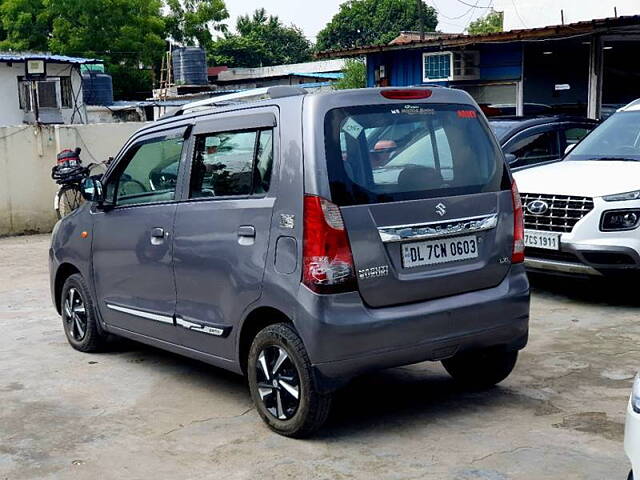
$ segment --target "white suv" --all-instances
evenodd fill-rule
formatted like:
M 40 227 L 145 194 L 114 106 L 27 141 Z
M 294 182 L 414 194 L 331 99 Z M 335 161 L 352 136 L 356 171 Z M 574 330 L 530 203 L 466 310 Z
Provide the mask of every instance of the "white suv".
M 621 109 L 593 131 L 561 161 L 524 170 L 514 173 L 524 206 L 525 220 L 526 267 L 530 270 L 574 274 L 599 275 L 640 269 L 640 235 L 638 229 L 640 222 L 640 98 Z

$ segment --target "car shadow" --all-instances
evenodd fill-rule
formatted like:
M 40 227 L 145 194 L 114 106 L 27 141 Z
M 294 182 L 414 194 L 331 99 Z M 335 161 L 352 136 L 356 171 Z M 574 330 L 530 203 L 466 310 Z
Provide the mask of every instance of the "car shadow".
M 445 421 L 472 411 L 490 412 L 508 405 L 520 405 L 526 407 L 521 397 L 512 390 L 501 386 L 479 391 L 466 389 L 449 377 L 439 364 L 429 362 L 412 366 L 400 367 L 367 374 L 356 378 L 335 393 L 331 412 L 326 425 L 310 439 L 319 440 L 360 435 L 382 430 L 421 428 L 426 424 Z M 119 338 L 111 342 L 111 347 L 104 355 L 122 355 L 126 360 L 142 368 L 158 368 L 167 373 L 189 376 L 189 384 L 212 391 L 211 395 L 222 394 L 238 399 L 246 396 L 247 402 L 251 401 L 245 378 L 232 372 L 172 353 L 132 341 Z
M 335 394 L 332 410 L 326 425 L 314 438 L 325 439 L 365 434 L 387 430 L 410 430 L 414 428 L 422 428 L 426 425 L 447 422 L 471 412 L 491 413 L 507 405 L 526 404 L 511 389 L 499 386 L 482 390 L 468 390 L 442 372 L 436 364 L 425 363 L 416 366 L 400 367 L 372 373 L 357 378 Z
M 624 277 L 595 277 L 591 278 L 581 277 L 558 276 L 529 273 L 529 277 L 532 293 L 544 296 L 576 300 L 590 304 L 633 307 L 640 306 L 640 296 L 637 292 L 637 280 L 640 279 L 640 275 L 634 276 L 629 275 Z

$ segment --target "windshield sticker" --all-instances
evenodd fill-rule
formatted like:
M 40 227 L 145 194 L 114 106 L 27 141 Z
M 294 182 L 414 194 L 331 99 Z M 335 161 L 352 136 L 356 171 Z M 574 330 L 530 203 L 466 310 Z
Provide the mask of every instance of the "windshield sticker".
M 358 122 L 351 117 L 342 125 L 342 130 L 350 135 L 356 140 L 360 135 L 364 129 Z
M 432 108 L 425 108 L 419 105 L 405 105 L 404 107 L 396 109 L 392 109 L 391 112 L 393 114 L 405 114 L 414 115 L 418 114 L 423 115 L 434 115 L 436 111 Z
M 472 110 L 459 110 L 458 109 L 457 114 L 459 118 L 473 119 L 477 118 L 477 114 L 476 111 Z

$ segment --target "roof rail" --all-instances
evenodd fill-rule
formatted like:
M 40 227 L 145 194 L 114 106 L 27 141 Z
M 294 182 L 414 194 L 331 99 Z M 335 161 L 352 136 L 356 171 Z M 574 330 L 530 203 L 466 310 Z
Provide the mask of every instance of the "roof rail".
M 270 87 L 253 89 L 231 94 L 218 96 L 198 101 L 188 103 L 178 108 L 171 116 L 178 116 L 199 111 L 218 106 L 225 106 L 248 102 L 253 102 L 266 99 L 272 99 L 303 95 L 308 94 L 304 88 L 289 86 L 274 86 Z

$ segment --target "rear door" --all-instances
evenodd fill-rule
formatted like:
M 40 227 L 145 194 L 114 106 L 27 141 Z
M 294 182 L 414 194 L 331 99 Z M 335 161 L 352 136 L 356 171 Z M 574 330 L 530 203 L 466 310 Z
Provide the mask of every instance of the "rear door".
M 190 176 L 184 200 L 178 205 L 174 229 L 174 267 L 177 296 L 176 317 L 180 343 L 189 348 L 227 359 L 234 358 L 234 345 L 230 333 L 248 306 L 260 297 L 265 266 L 275 193 L 271 187 L 271 176 L 278 143 L 277 108 L 255 109 L 255 113 L 244 112 L 240 115 L 199 122 L 193 129 L 193 151 L 189 153 Z
M 328 111 L 325 122 L 325 146 L 332 201 L 340 206 L 352 250 L 361 295 L 368 306 L 379 307 L 421 301 L 493 287 L 501 282 L 509 270 L 513 243 L 513 211 L 509 178 L 502 155 L 481 114 L 471 105 L 423 104 L 397 104 L 338 108 Z M 386 141 L 375 132 L 390 124 L 402 125 L 405 137 L 384 143 L 390 148 L 378 149 L 367 140 L 374 137 L 376 145 Z

